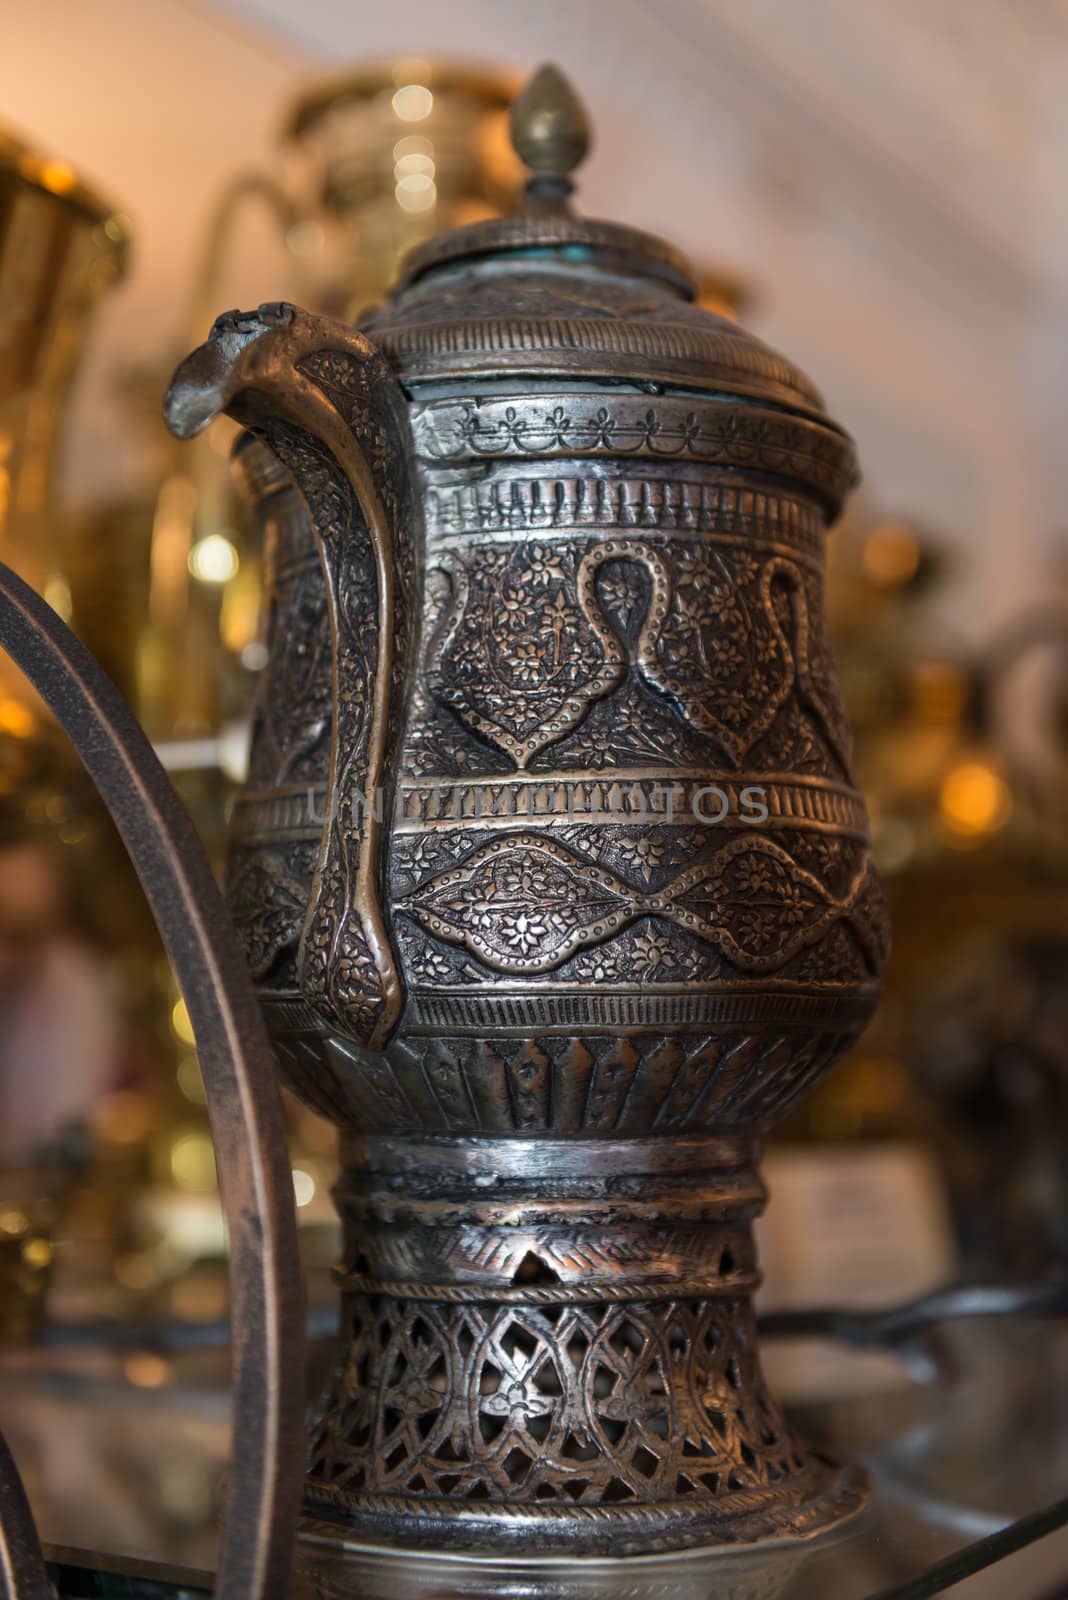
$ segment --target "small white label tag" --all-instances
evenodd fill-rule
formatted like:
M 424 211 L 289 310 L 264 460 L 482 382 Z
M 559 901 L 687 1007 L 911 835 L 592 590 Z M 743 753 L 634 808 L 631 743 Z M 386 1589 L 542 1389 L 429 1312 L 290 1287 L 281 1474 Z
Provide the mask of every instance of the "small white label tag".
M 756 1235 L 764 1282 L 757 1301 L 761 1310 L 817 1306 L 874 1308 L 904 1302 L 952 1279 L 956 1267 L 944 1190 L 934 1160 L 922 1146 L 907 1142 L 866 1143 L 769 1147 L 761 1168 L 771 1194 L 767 1211 L 757 1224 Z M 899 1361 L 876 1353 L 848 1354 L 823 1341 L 781 1341 L 764 1348 L 765 1364 L 778 1392 L 798 1398 L 867 1391 L 904 1381 Z

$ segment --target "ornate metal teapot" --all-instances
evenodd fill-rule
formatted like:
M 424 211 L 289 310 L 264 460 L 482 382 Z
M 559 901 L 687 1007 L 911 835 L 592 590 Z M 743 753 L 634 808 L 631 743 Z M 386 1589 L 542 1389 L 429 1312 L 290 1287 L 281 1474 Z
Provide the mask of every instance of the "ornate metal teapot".
M 554 69 L 543 69 L 516 103 L 512 133 L 533 174 L 523 214 L 457 230 L 416 250 L 393 297 L 356 332 L 282 304 L 225 316 L 177 375 L 167 403 L 174 430 L 189 435 L 225 409 L 270 448 L 238 451 L 267 533 L 270 649 L 230 857 L 230 898 L 286 1081 L 344 1130 L 343 1356 L 313 1433 L 306 1501 L 325 1529 L 415 1543 L 625 1552 L 811 1534 L 863 1503 L 864 1476 L 807 1453 L 788 1429 L 760 1374 L 750 1300 L 758 1279 L 750 1228 L 765 1199 L 756 1166 L 762 1134 L 845 1050 L 873 1009 L 887 937 L 823 623 L 823 534 L 855 476 L 854 449 L 800 371 L 732 324 L 695 308 L 686 264 L 657 238 L 572 215 L 567 198 L 587 141 L 582 109 Z

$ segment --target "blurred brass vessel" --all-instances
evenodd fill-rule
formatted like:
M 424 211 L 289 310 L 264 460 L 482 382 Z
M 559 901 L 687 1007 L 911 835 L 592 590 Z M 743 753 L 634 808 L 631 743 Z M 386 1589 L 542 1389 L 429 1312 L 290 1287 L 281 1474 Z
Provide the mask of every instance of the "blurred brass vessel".
M 45 158 L 5 130 L 0 130 L 0 555 L 67 616 L 79 575 L 70 572 L 70 555 L 56 511 L 56 464 L 70 389 L 96 302 L 123 272 L 128 241 L 125 223 L 109 204 L 84 185 L 67 162 Z M 0 667 L 3 694 L 24 702 L 28 693 L 6 659 Z
M 515 209 L 522 186 L 522 173 L 507 136 L 507 112 L 518 85 L 513 73 L 445 60 L 402 59 L 362 66 L 310 86 L 291 108 L 285 129 L 287 144 L 314 164 L 316 189 L 310 215 L 336 231 L 335 273 L 321 296 L 322 308 L 351 317 L 382 295 L 393 280 L 407 251 L 436 233 Z M 289 244 L 301 250 L 300 233 Z M 304 235 L 304 248 L 316 238 Z
M 113 207 L 83 183 L 68 163 L 42 155 L 7 130 L 0 129 L 0 556 L 67 618 L 91 615 L 111 578 L 106 546 L 80 551 L 57 495 L 57 469 L 72 384 L 97 302 L 124 271 L 128 242 L 126 223 Z M 66 742 L 38 697 L 5 653 L 0 658 L 0 848 L 6 865 L 0 871 L 0 923 L 9 910 L 8 852 L 24 844 L 39 849 L 50 824 L 62 847 L 89 839 L 96 812 L 86 813 Z M 0 1340 L 27 1338 L 40 1326 L 53 1262 L 52 1233 L 69 1196 L 80 1155 L 61 1147 L 64 1130 L 57 1126 L 50 1148 L 21 1151 L 13 1167 L 10 1147 L 0 1159 Z M 10 990 L 29 986 L 40 968 L 28 959 L 17 980 L 7 973 L 0 1071 L 11 1070 L 11 1034 L 17 1031 L 18 1005 Z M 69 898 L 73 855 L 55 856 L 59 899 Z M 106 839 L 102 855 L 97 841 L 97 872 L 114 882 Z M 81 938 L 84 928 L 47 929 L 49 938 Z M 32 935 L 13 913 L 25 952 Z

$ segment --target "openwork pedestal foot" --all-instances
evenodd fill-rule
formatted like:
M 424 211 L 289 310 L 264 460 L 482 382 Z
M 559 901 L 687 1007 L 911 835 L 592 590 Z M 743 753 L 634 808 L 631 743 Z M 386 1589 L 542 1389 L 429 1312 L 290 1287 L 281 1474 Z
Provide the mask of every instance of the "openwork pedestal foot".
M 743 1543 L 812 1535 L 860 1509 L 866 1494 L 863 1474 L 842 1471 L 802 1449 L 766 1389 L 757 1358 L 750 1296 L 756 1281 L 750 1224 L 763 1196 L 746 1146 L 720 1140 L 528 1143 L 482 1140 L 477 1149 L 447 1142 L 405 1149 L 402 1141 L 376 1141 L 369 1168 L 350 1170 L 339 1197 L 353 1245 L 343 1271 L 345 1348 L 314 1434 L 306 1501 L 312 1517 L 341 1524 L 349 1538 L 457 1548 L 632 1554 L 709 1543 Z

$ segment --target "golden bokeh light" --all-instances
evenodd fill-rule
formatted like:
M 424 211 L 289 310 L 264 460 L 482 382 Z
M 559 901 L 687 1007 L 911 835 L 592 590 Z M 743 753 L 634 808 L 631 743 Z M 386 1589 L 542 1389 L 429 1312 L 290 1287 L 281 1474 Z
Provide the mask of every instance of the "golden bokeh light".
M 38 179 L 45 188 L 57 195 L 69 194 L 77 185 L 77 178 L 73 169 L 65 161 L 51 160 L 40 165 L 37 172 Z
M 46 581 L 43 591 L 43 596 L 48 605 L 66 622 L 70 622 L 73 614 L 73 602 L 70 586 L 61 575 L 53 575 Z
M 184 999 L 180 998 L 172 1008 L 171 1017 L 171 1027 L 176 1036 L 185 1043 L 192 1045 L 195 1041 L 194 1031 Z
M 36 1270 L 42 1270 L 52 1262 L 54 1255 L 54 1247 L 49 1240 L 39 1237 L 35 1237 L 25 1241 L 22 1245 L 20 1251 L 22 1259 L 27 1265 Z
M 433 179 L 424 173 L 411 173 L 397 180 L 395 187 L 395 195 L 398 205 L 408 213 L 417 214 L 431 210 L 437 204 L 437 188 Z
M 961 762 L 949 772 L 942 783 L 940 797 L 940 813 L 943 824 L 951 834 L 964 839 L 976 839 L 1002 828 L 1011 813 L 1012 797 L 1006 782 L 993 767 L 982 761 Z
M 226 583 L 237 574 L 240 563 L 238 552 L 231 540 L 221 533 L 213 533 L 200 540 L 192 546 L 188 558 L 188 567 L 192 576 L 200 582 L 219 585 Z
M 127 1380 L 136 1387 L 147 1389 L 158 1389 L 166 1385 L 170 1376 L 170 1368 L 162 1358 L 149 1352 L 138 1352 L 131 1355 L 125 1360 L 123 1368 Z
M 178 1086 L 185 1098 L 194 1104 L 203 1105 L 207 1102 L 199 1062 L 195 1055 L 190 1055 L 183 1058 L 178 1065 L 176 1075 Z
M 920 547 L 914 531 L 904 522 L 888 521 L 875 528 L 864 543 L 862 557 L 865 574 L 877 587 L 890 590 L 902 587 L 916 575 L 920 560 Z
M 177 1186 L 192 1193 L 203 1194 L 213 1193 L 217 1185 L 214 1153 L 210 1138 L 206 1133 L 189 1132 L 179 1136 L 172 1145 L 170 1155 L 170 1166 L 172 1178 Z
M 0 732 L 7 733 L 19 738 L 30 737 L 36 726 L 34 715 L 19 701 L 9 696 L 0 700 Z
M 407 122 L 417 122 L 425 120 L 430 114 L 433 108 L 433 94 L 425 85 L 417 83 L 409 83 L 397 89 L 392 98 L 392 107 L 395 114 L 400 120 Z

